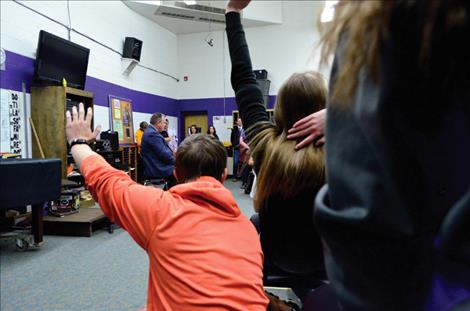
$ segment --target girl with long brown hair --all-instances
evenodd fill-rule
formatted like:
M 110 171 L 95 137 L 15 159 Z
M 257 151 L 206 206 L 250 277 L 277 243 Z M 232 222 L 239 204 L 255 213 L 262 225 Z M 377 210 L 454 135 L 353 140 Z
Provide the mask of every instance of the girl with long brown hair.
M 324 108 L 327 90 L 324 79 L 319 73 L 312 71 L 295 73 L 284 82 L 279 91 L 274 111 L 274 123 L 270 121 L 263 103 L 263 95 L 256 81 L 253 70 L 239 13 L 250 1 L 229 1 L 226 8 L 227 33 L 232 67 L 231 79 L 241 117 L 244 121 L 257 178 L 256 192 L 254 200 L 255 210 L 259 212 L 261 242 L 265 258 L 265 276 L 270 273 L 267 269 L 271 267 L 283 275 L 302 277 L 316 281 L 324 277 L 324 269 L 321 242 L 312 219 L 313 204 L 316 193 L 324 183 L 324 153 L 322 148 L 317 148 L 312 144 L 299 150 L 294 149 L 298 141 L 287 139 L 288 131 L 297 121 L 319 110 Z

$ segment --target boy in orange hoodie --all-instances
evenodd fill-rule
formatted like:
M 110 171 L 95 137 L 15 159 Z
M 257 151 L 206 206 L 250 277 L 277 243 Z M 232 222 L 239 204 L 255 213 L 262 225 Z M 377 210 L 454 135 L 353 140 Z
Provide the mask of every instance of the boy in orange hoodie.
M 114 169 L 100 156 L 91 150 L 87 143 L 94 138 L 99 131 L 91 132 L 90 128 L 92 112 L 90 108 L 85 116 L 84 106 L 80 103 L 78 111 L 75 107 L 66 114 L 66 131 L 72 154 L 84 177 L 89 190 L 107 217 L 125 229 L 148 254 L 150 263 L 147 310 L 266 310 L 268 302 L 263 290 L 262 281 L 263 257 L 258 237 L 254 227 L 240 211 L 231 193 L 222 184 L 227 175 L 226 164 L 226 151 L 222 144 L 207 135 L 196 135 L 186 139 L 179 148 L 176 155 L 175 175 L 180 184 L 165 192 L 157 188 L 143 186 L 136 183 L 124 172 Z

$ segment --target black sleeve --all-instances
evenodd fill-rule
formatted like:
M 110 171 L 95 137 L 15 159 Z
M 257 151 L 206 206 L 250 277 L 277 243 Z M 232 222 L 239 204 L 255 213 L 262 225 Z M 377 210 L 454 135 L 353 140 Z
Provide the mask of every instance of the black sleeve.
M 233 12 L 226 13 L 226 28 L 231 62 L 232 64 L 231 81 L 236 97 L 236 102 L 238 106 L 240 114 L 244 124 L 244 128 L 254 130 L 250 128 L 257 123 L 270 120 L 263 104 L 263 95 L 255 78 L 252 67 L 249 51 L 239 13 Z M 250 135 L 254 135 L 253 131 L 250 131 Z

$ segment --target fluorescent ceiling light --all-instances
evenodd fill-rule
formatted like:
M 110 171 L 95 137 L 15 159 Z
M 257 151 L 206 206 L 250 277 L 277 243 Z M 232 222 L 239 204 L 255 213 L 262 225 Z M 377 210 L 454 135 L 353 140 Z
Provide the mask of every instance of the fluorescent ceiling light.
M 184 0 L 183 2 L 187 5 L 195 5 L 197 4 L 195 0 Z
M 340 1 L 337 0 L 329 0 L 325 1 L 325 6 L 321 15 L 321 22 L 323 23 L 330 22 L 333 20 L 335 9 L 336 4 Z

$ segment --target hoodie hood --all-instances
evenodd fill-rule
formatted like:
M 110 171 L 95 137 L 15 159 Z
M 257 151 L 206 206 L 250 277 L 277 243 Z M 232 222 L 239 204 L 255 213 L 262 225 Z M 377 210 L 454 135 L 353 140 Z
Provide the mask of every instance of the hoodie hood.
M 193 202 L 203 208 L 206 208 L 225 216 L 233 217 L 237 217 L 240 215 L 240 211 L 232 194 L 221 182 L 212 177 L 204 176 L 192 181 L 172 187 L 169 191 L 174 195 L 176 195 Z

